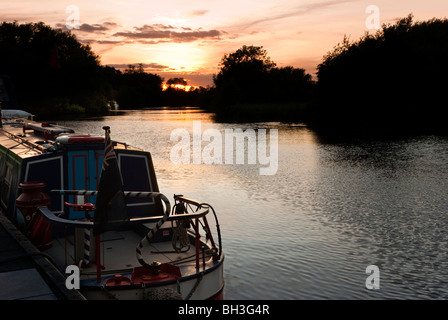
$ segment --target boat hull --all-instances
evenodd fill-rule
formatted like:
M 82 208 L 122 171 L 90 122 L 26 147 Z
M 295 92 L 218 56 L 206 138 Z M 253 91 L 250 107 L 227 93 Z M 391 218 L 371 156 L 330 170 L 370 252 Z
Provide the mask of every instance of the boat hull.
M 167 283 L 153 284 L 149 283 L 143 284 L 136 284 L 109 286 L 103 284 L 109 278 L 105 278 L 100 285 L 94 281 L 81 282 L 81 293 L 89 300 L 188 300 L 222 300 L 224 287 L 223 266 L 223 259 L 206 273 L 199 273 L 195 275 Z
M 0 180 L 0 208 L 5 214 L 31 241 L 37 248 L 50 256 L 63 272 L 71 265 L 79 268 L 80 291 L 87 299 L 98 300 L 106 299 L 135 300 L 183 299 L 188 300 L 222 299 L 224 286 L 222 245 L 217 217 L 213 208 L 209 204 L 174 194 L 174 205 L 172 209 L 169 201 L 159 190 L 155 172 L 150 153 L 120 142 L 111 143 L 110 139 L 87 135 L 64 134 L 59 136 L 49 135 L 47 130 L 63 130 L 51 124 L 41 124 L 18 121 L 6 123 L 0 130 L 0 172 L 4 178 Z M 103 140 L 107 140 L 116 158 L 121 179 L 117 179 L 125 196 L 123 209 L 127 217 L 122 223 L 96 234 L 95 227 L 100 219 L 95 219 L 99 184 L 103 175 L 107 146 Z M 25 197 L 27 184 L 40 187 L 39 191 Z M 215 220 L 217 237 L 213 235 L 206 216 Z M 34 201 L 36 193 L 46 194 L 45 200 L 38 203 Z

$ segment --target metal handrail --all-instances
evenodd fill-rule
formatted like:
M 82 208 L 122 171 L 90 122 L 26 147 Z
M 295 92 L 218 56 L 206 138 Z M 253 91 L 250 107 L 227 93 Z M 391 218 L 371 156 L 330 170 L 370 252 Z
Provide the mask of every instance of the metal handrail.
M 165 209 L 164 213 L 170 213 L 171 209 L 171 205 L 167 197 L 163 194 L 159 192 L 151 192 L 131 191 L 124 191 L 124 197 L 150 197 L 155 198 L 159 197 L 165 204 Z M 99 193 L 97 190 L 51 190 L 50 193 L 56 193 L 60 195 L 76 195 L 91 196 L 95 196 Z
M 216 224 L 216 228 L 218 237 L 218 252 L 217 259 L 220 259 L 222 254 L 222 239 L 220 229 L 220 227 L 216 213 L 214 209 L 210 204 L 199 201 L 194 199 L 188 198 L 182 195 L 174 195 L 175 202 L 176 201 L 182 202 L 196 206 L 198 208 L 196 212 L 197 212 L 204 209 L 204 208 L 213 210 L 212 211 L 215 219 Z M 206 219 L 204 216 L 204 220 Z M 211 230 L 210 233 L 211 235 Z
M 58 224 L 62 224 L 79 228 L 92 229 L 95 224 L 91 221 L 72 220 L 63 218 L 56 215 L 58 213 L 62 213 L 62 211 L 52 211 L 46 207 L 39 207 L 38 210 L 48 221 Z M 167 221 L 175 221 L 185 219 L 190 219 L 199 218 L 204 216 L 209 213 L 209 208 L 203 208 L 193 213 L 189 213 L 180 215 L 173 215 L 168 217 Z M 159 221 L 164 216 L 153 216 L 149 217 L 144 217 L 132 218 L 125 224 L 135 224 L 154 223 Z
M 38 209 L 45 218 L 50 221 L 57 224 L 64 224 L 79 228 L 91 229 L 95 224 L 91 221 L 83 221 L 66 219 L 58 216 L 55 214 L 62 213 L 61 211 L 52 211 L 46 207 L 39 207 Z M 165 208 L 164 213 L 170 213 L 171 209 L 171 205 L 166 196 L 161 193 L 157 192 L 124 191 L 124 195 L 127 197 L 154 197 L 152 198 L 160 197 L 165 204 Z M 209 213 L 209 207 L 205 206 L 192 213 L 188 213 L 177 215 L 170 215 L 167 219 L 167 221 L 175 221 L 179 220 L 201 218 Z M 60 195 L 73 195 L 96 196 L 99 191 L 91 190 L 51 190 L 50 193 L 56 193 Z M 126 224 L 135 224 L 154 223 L 159 221 L 163 218 L 163 214 L 158 216 L 142 217 L 131 218 Z M 200 202 L 183 197 L 182 200 L 189 201 L 189 203 L 197 205 Z

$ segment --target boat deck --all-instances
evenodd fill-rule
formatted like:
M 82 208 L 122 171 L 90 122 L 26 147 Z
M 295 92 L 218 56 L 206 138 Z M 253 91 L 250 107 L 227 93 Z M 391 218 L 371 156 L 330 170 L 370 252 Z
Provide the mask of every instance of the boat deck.
M 111 231 L 101 235 L 101 263 L 103 267 L 101 274 L 103 277 L 132 273 L 133 268 L 141 266 L 136 257 L 136 248 L 143 237 L 132 230 L 125 231 Z M 195 248 L 195 244 L 190 244 L 190 248 L 184 252 L 177 252 L 173 249 L 171 241 L 151 243 L 141 249 L 142 255 L 146 262 L 150 264 L 154 261 L 162 263 L 178 264 L 180 268 L 183 277 L 193 275 L 213 266 L 213 262 L 209 261 L 211 257 L 210 252 L 206 252 L 203 260 L 201 251 L 200 256 L 200 268 L 196 270 Z M 67 240 L 64 238 L 54 239 L 52 247 L 45 251 L 56 259 L 56 263 L 62 268 L 66 265 L 76 264 L 75 253 L 74 236 L 70 236 Z M 95 263 L 91 263 L 81 269 L 81 279 L 92 279 L 96 278 L 97 272 Z M 91 240 L 91 246 L 94 246 L 94 240 Z M 65 251 L 65 255 L 60 253 Z

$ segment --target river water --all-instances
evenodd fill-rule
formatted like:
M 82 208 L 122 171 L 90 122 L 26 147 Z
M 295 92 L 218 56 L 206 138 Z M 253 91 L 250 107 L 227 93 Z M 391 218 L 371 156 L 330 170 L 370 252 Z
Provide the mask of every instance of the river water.
M 129 111 L 112 116 L 75 121 L 58 121 L 82 133 L 103 134 L 102 125 L 111 126 L 111 139 L 129 143 L 152 153 L 160 190 L 171 199 L 173 194 L 182 194 L 211 204 L 218 213 L 225 255 L 225 299 L 448 299 L 448 138 L 440 136 L 422 136 L 385 139 L 339 139 L 322 137 L 303 125 L 273 122 L 259 123 L 215 123 L 210 115 L 195 109 L 166 109 Z M 170 140 L 171 133 L 177 129 L 185 129 L 194 140 L 193 120 L 200 124 L 201 133 L 210 128 L 222 133 L 230 129 L 265 129 L 268 133 L 278 129 L 278 169 L 274 175 L 260 175 L 261 163 L 249 164 L 247 158 L 243 164 L 175 164 L 170 157 L 171 150 L 179 142 Z M 367 266 L 376 266 L 378 272 L 366 272 Z M 366 282 L 380 287 L 376 289 L 367 289 Z

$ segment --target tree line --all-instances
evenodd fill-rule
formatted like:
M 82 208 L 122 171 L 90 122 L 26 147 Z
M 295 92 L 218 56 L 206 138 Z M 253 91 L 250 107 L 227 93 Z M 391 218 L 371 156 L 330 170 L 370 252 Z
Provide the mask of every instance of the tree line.
M 23 24 L 3 22 L 0 26 L 0 74 L 7 75 L 14 87 L 14 99 L 3 102 L 3 108 L 20 108 L 37 115 L 44 116 L 59 114 L 104 114 L 108 112 L 111 101 L 116 101 L 122 109 L 135 109 L 161 106 L 204 105 L 208 103 L 209 90 L 205 88 L 197 88 L 188 92 L 171 88 L 163 92 L 162 87 L 164 79 L 158 75 L 145 72 L 142 64 L 130 65 L 123 71 L 107 66 L 101 65 L 99 57 L 88 45 L 80 43 L 71 32 L 53 28 L 41 22 Z M 166 81 L 168 85 L 180 79 L 173 78 Z
M 106 108 L 107 102 L 106 95 L 108 88 L 105 78 L 104 68 L 100 67 L 99 58 L 88 45 L 84 45 L 77 41 L 75 37 L 68 32 L 53 29 L 42 23 L 21 24 L 4 22 L 0 26 L 0 73 L 8 75 L 14 85 L 17 103 L 22 108 L 39 114 L 41 110 L 50 113 L 63 110 L 75 112 L 88 110 L 94 112 L 103 112 Z
M 306 73 L 304 69 L 296 68 L 290 66 L 278 68 L 268 55 L 266 50 L 259 46 L 244 46 L 233 53 L 224 55 L 220 64 L 220 72 L 214 78 L 213 100 L 211 105 L 219 118 L 226 120 L 284 120 L 297 117 L 297 111 L 301 109 L 300 105 L 307 102 L 313 94 L 314 82 L 310 74 Z
M 443 112 L 446 107 L 445 90 L 448 86 L 447 72 L 448 66 L 448 19 L 434 19 L 416 23 L 410 15 L 393 24 L 385 25 L 374 34 L 367 33 L 355 42 L 346 37 L 324 56 L 317 68 L 317 76 L 315 80 L 303 69 L 290 66 L 278 67 L 262 46 L 243 46 L 234 52 L 223 56 L 218 74 L 214 75 L 213 86 L 186 91 L 177 89 L 177 85 L 188 85 L 184 78 L 173 78 L 166 81 L 167 89 L 162 91 L 164 80 L 159 75 L 146 73 L 141 65 L 131 65 L 124 71 L 101 65 L 98 57 L 88 45 L 82 44 L 68 31 L 56 30 L 42 23 L 17 24 L 3 22 L 0 26 L 0 73 L 8 74 L 15 86 L 19 105 L 35 114 L 71 112 L 92 113 L 105 113 L 108 109 L 108 102 L 115 99 L 122 108 L 143 108 L 168 105 L 172 106 L 193 105 L 200 106 L 216 113 L 218 119 L 234 121 L 255 121 L 262 120 L 301 121 L 317 128 L 333 128 L 339 130 L 344 128 L 371 129 L 409 128 L 444 129 Z
M 389 130 L 394 129 L 413 131 L 446 131 L 445 118 L 447 103 L 446 92 L 448 85 L 448 19 L 433 19 L 421 22 L 414 22 L 411 14 L 393 24 L 385 25 L 374 34 L 367 33 L 355 42 L 346 37 L 325 56 L 322 63 L 318 65 L 317 100 L 313 105 L 312 112 L 309 122 L 320 127 L 339 127 L 379 129 Z
M 243 47 L 235 52 L 224 56 L 220 65 L 220 72 L 214 77 L 216 96 L 221 105 L 217 108 L 217 115 L 224 115 L 223 119 L 242 116 L 256 120 L 300 121 L 319 130 L 370 132 L 388 133 L 393 131 L 400 132 L 448 132 L 444 116 L 448 107 L 446 95 L 448 82 L 448 19 L 433 19 L 421 22 L 415 22 L 411 14 L 391 24 L 385 24 L 373 34 L 367 32 L 358 41 L 351 41 L 347 36 L 323 57 L 322 61 L 317 67 L 317 78 L 315 82 L 304 70 L 290 67 L 276 69 L 275 64 L 261 47 Z

